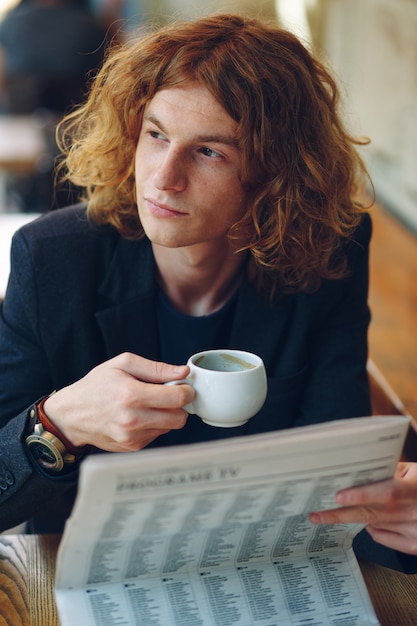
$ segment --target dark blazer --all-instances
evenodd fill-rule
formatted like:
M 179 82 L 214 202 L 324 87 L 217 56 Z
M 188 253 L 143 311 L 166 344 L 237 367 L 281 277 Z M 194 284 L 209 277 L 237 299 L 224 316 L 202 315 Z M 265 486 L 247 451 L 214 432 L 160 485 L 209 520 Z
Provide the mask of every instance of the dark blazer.
M 55 211 L 23 227 L 13 238 L 11 272 L 0 321 L 0 471 L 9 478 L 0 496 L 0 529 L 5 529 L 30 518 L 33 530 L 45 532 L 60 531 L 72 507 L 77 481 L 77 473 L 51 478 L 33 466 L 27 455 L 24 442 L 28 426 L 29 406 L 42 396 L 78 380 L 96 365 L 124 351 L 131 351 L 152 359 L 159 359 L 154 258 L 149 240 L 131 241 L 123 238 L 110 226 L 93 226 L 87 220 L 82 205 Z M 353 240 L 347 244 L 350 274 L 345 280 L 324 281 L 320 289 L 312 294 L 282 295 L 273 303 L 259 296 L 245 279 L 239 292 L 228 346 L 255 352 L 263 358 L 268 376 L 268 396 L 262 411 L 240 429 L 214 429 L 191 417 L 184 429 L 160 438 L 152 445 L 164 445 L 262 432 L 323 421 L 371 414 L 366 369 L 369 314 L 367 303 L 368 275 L 368 247 L 371 231 L 370 218 L 365 217 Z

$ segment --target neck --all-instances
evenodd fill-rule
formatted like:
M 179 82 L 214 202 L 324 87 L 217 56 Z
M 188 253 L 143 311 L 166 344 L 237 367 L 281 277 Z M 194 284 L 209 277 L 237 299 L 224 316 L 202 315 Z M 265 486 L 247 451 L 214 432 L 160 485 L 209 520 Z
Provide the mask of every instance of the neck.
M 153 244 L 153 249 L 158 271 L 159 284 L 176 309 L 185 314 L 195 316 L 208 315 L 220 309 L 235 292 L 238 288 L 242 280 L 246 253 L 234 253 L 230 250 L 216 250 L 210 249 L 209 253 L 202 245 L 183 248 L 167 248 Z

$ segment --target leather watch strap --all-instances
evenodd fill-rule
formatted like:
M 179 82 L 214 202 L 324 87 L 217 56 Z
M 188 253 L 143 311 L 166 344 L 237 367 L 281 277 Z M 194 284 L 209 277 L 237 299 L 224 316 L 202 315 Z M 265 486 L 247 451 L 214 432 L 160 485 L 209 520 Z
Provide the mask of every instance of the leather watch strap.
M 50 396 L 45 396 L 36 406 L 38 420 L 42 425 L 45 431 L 49 432 L 62 442 L 68 452 L 76 457 L 80 457 L 85 453 L 87 446 L 81 447 L 77 447 L 72 444 L 63 434 L 50 420 L 46 414 L 44 408 L 44 404 L 49 397 Z

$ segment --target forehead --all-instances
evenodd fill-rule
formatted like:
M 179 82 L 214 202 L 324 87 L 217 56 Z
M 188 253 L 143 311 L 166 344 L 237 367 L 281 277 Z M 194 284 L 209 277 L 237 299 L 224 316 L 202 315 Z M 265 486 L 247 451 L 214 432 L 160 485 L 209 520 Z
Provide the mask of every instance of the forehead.
M 233 137 L 236 142 L 237 124 L 213 95 L 204 85 L 192 82 L 179 86 L 162 89 L 148 102 L 144 112 L 144 119 L 163 124 L 169 124 L 173 126 L 182 126 L 195 129 L 200 128 L 203 134 L 209 131 Z

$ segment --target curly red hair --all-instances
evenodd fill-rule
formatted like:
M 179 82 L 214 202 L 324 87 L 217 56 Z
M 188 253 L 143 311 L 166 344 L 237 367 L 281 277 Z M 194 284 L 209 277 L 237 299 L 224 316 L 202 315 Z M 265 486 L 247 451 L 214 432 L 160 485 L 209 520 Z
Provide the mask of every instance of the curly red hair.
M 346 260 L 340 252 L 341 240 L 350 236 L 359 223 L 364 210 L 355 199 L 367 173 L 356 147 L 368 142 L 354 138 L 345 129 L 338 111 L 339 93 L 336 83 L 326 68 L 294 35 L 274 24 L 230 14 L 218 14 L 194 21 L 170 24 L 111 50 L 95 80 L 86 103 L 65 117 L 58 130 L 58 137 L 64 157 L 59 169 L 68 180 L 85 189 L 89 215 L 97 222 L 111 224 L 127 237 L 143 237 L 135 200 L 134 161 L 145 106 L 159 90 L 196 80 L 208 89 L 238 124 L 238 141 L 243 157 L 242 181 L 250 199 L 248 211 L 230 230 L 229 237 L 245 237 L 252 259 L 251 267 L 254 280 L 270 290 L 310 291 L 316 289 L 323 278 L 336 279 L 346 275 Z

